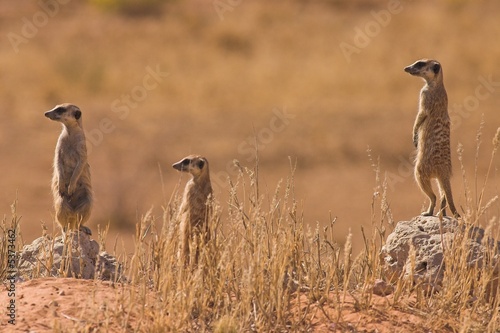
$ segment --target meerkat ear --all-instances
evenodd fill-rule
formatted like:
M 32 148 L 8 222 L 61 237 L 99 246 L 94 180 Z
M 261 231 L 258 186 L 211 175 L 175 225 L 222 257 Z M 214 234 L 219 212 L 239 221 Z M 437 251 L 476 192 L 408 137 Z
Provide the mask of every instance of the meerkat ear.
M 437 64 L 434 64 L 432 68 L 434 73 L 437 74 L 438 74 L 441 68 L 441 65 L 439 63 L 435 63 Z
M 200 170 L 203 169 L 203 168 L 205 164 L 206 163 L 202 160 L 201 159 L 198 163 L 198 166 Z
M 77 120 L 81 118 L 81 111 L 77 110 L 79 111 L 75 111 L 74 115 Z

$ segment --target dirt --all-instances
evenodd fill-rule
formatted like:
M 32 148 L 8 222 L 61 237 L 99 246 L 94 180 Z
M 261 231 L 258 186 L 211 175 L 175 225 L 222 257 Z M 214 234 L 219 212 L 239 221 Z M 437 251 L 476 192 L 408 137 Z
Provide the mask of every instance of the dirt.
M 52 332 L 62 328 L 66 328 L 78 326 L 83 331 L 87 330 L 92 332 L 99 328 L 107 329 L 111 332 L 125 331 L 122 325 L 129 326 L 129 323 L 122 323 L 118 321 L 106 322 L 105 317 L 112 318 L 109 311 L 121 311 L 119 304 L 127 304 L 126 299 L 131 295 L 130 290 L 127 286 L 94 280 L 87 280 L 68 278 L 42 278 L 16 284 L 16 320 L 15 325 L 10 324 L 8 316 L 4 315 L 0 323 L 0 332 Z M 2 304 L 7 304 L 8 293 L 4 285 L 0 298 Z M 131 322 L 138 320 L 134 311 L 130 311 L 130 318 Z M 99 311 L 104 318 L 99 318 L 94 315 Z
M 103 331 L 118 332 L 129 331 L 141 326 L 139 322 L 146 319 L 140 315 L 139 309 L 129 308 L 123 310 L 123 304 L 133 304 L 129 297 L 135 297 L 129 286 L 94 280 L 84 280 L 68 278 L 42 278 L 16 284 L 16 320 L 15 325 L 8 323 L 9 318 L 3 305 L 0 323 L 0 332 L 52 332 L 62 329 L 75 328 L 79 331 Z M 390 305 L 393 301 L 391 296 L 384 297 L 373 295 L 371 301 L 363 302 L 358 294 L 330 294 L 327 301 L 319 300 L 311 303 L 308 296 L 304 294 L 292 301 L 291 315 L 310 323 L 310 332 L 363 332 L 367 333 L 420 332 L 432 332 L 426 328 L 425 318 L 400 310 Z M 9 304 L 7 286 L 3 285 L 0 295 L 0 304 Z M 115 315 L 120 311 L 129 311 L 127 316 Z M 362 306 L 369 303 L 369 306 Z

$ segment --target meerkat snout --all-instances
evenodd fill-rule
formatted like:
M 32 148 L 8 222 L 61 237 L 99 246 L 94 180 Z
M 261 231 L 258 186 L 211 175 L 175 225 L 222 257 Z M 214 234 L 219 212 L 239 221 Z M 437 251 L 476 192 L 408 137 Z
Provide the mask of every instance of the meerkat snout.
M 421 68 L 425 66 L 425 62 L 423 61 L 417 61 L 417 62 L 404 68 L 405 71 L 413 75 L 416 75 Z
M 179 162 L 172 164 L 173 168 L 179 171 L 187 171 L 190 163 L 190 159 L 189 158 L 185 158 Z

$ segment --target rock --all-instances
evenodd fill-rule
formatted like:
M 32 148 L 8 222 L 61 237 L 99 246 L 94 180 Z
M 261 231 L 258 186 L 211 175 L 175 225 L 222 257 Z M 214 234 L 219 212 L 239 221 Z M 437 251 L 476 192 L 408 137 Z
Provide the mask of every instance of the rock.
M 408 278 L 413 273 L 413 281 L 427 287 L 431 290 L 438 290 L 442 285 L 445 269 L 443 247 L 445 243 L 445 251 L 454 251 L 456 256 L 462 255 L 466 256 L 466 268 L 476 267 L 481 268 L 485 261 L 495 267 L 494 273 L 498 274 L 497 264 L 500 251 L 500 242 L 495 246 L 496 241 L 485 239 L 485 230 L 477 227 L 468 226 L 464 223 L 459 223 L 457 220 L 445 217 L 442 221 L 437 217 L 430 217 L 418 216 L 409 221 L 399 222 L 392 233 L 387 237 L 386 244 L 382 247 L 380 255 L 383 277 L 387 280 L 394 283 L 401 278 Z M 412 273 L 412 256 L 410 251 L 414 251 L 414 267 Z M 459 242 L 456 246 L 452 246 L 454 242 Z
M 117 262 L 116 258 L 103 251 L 99 254 L 99 244 L 94 240 L 92 240 L 88 234 L 81 232 L 71 232 L 66 235 L 66 240 L 61 236 L 54 238 L 48 236 L 44 236 L 36 239 L 29 245 L 25 245 L 19 255 L 18 270 L 18 275 L 21 280 L 50 276 L 53 277 L 72 277 L 86 279 L 94 279 L 97 273 L 97 278 L 104 280 L 111 280 L 115 281 L 125 279 L 121 274 L 121 265 Z
M 121 276 L 121 266 L 115 257 L 111 255 L 104 251 L 99 254 L 99 259 L 98 257 L 96 270 L 99 279 L 104 280 L 110 280 L 115 281 L 115 275 L 119 272 L 121 282 L 126 280 L 124 276 Z M 118 272 L 116 271 L 118 267 Z
M 394 291 L 394 287 L 385 281 L 381 279 L 377 279 L 374 283 L 373 288 L 372 286 L 372 291 L 375 295 L 382 296 L 386 296 L 392 294 Z

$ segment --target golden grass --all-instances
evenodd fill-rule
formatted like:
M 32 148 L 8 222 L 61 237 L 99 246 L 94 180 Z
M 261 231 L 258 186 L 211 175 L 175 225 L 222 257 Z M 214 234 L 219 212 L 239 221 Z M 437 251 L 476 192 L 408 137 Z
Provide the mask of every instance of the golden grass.
M 89 225 L 93 229 L 110 223 L 110 235 L 130 234 L 138 217 L 153 207 L 153 213 L 159 216 L 166 201 L 161 188 L 169 192 L 180 178 L 170 164 L 189 153 L 201 153 L 210 160 L 212 173 L 237 176 L 231 162 L 235 157 L 245 166 L 252 166 L 251 156 L 238 147 L 269 126 L 274 109 L 287 110 L 296 117 L 261 148 L 260 165 L 265 172 L 262 187 L 274 188 L 288 168 L 287 156 L 297 160 L 297 188 L 308 225 L 328 225 L 330 214 L 338 218 L 336 240 L 343 242 L 350 227 L 353 233 L 355 254 L 362 249 L 360 227 L 370 228 L 370 189 L 373 185 L 373 177 L 366 151 L 368 145 L 374 157 L 381 156 L 381 172 L 399 176 L 403 159 L 408 161 L 413 148 L 410 135 L 417 106 L 418 91 L 422 83 L 403 72 L 402 68 L 422 56 L 433 56 L 442 62 L 451 108 L 475 94 L 479 76 L 497 79 L 496 62 L 500 55 L 498 45 L 497 2 L 489 1 L 477 5 L 472 2 L 408 3 L 373 40 L 347 63 L 339 48 L 341 42 L 352 42 L 356 28 L 362 28 L 374 18 L 369 12 L 387 9 L 386 1 L 365 1 L 361 4 L 344 5 L 340 2 L 323 1 L 305 4 L 298 1 L 269 2 L 243 1 L 221 21 L 210 2 L 171 1 L 154 16 L 133 17 L 102 9 L 91 3 L 70 1 L 15 54 L 8 41 L 0 53 L 4 84 L 0 96 L 0 149 L 4 163 L 0 166 L 3 177 L 0 199 L 2 211 L 7 212 L 13 197 L 19 192 L 19 207 L 25 221 L 22 232 L 28 241 L 39 235 L 39 221 L 51 226 L 52 216 L 50 189 L 51 163 L 59 127 L 45 119 L 41 113 L 61 102 L 72 102 L 83 108 L 85 129 L 89 132 L 99 129 L 102 119 L 111 119 L 115 128 L 93 147 L 90 157 L 96 202 Z M 463 144 L 468 176 L 473 177 L 474 136 L 483 113 L 486 121 L 484 135 L 493 135 L 499 118 L 496 108 L 498 92 L 496 88 L 475 110 L 465 112 L 452 136 L 452 147 Z M 397 219 L 405 219 L 418 213 L 426 203 L 411 174 L 388 183 L 394 214 Z M 113 112 L 112 103 L 142 84 L 148 66 L 157 67 L 170 74 L 123 118 L 121 112 Z M 20 33 L 24 16 L 29 19 L 41 8 L 35 3 L 7 3 L 2 4 L 2 31 Z M 454 177 L 452 185 L 458 206 L 464 205 L 464 190 L 459 177 Z M 215 190 L 222 203 L 227 200 L 227 187 L 219 186 Z M 486 173 L 488 159 L 480 158 L 478 166 L 481 175 Z M 481 18 L 481 24 L 472 25 L 471 16 Z
M 82 306 L 81 321 L 75 319 L 74 327 L 54 325 L 56 332 L 91 331 L 97 328 L 114 331 L 162 332 L 168 331 L 239 332 L 247 331 L 270 332 L 313 330 L 314 311 L 322 308 L 327 321 L 344 328 L 352 325 L 341 315 L 347 296 L 354 297 L 356 310 L 368 314 L 373 313 L 372 286 L 375 280 L 381 278 L 379 255 L 380 248 L 393 225 L 386 183 L 379 177 L 372 201 L 372 232 L 364 234 L 364 250 L 356 257 L 352 251 L 352 234 L 348 235 L 343 247 L 334 240 L 336 221 L 334 217 L 328 226 L 311 228 L 305 224 L 294 184 L 296 165 L 290 162 L 290 175 L 270 193 L 261 188 L 259 166 L 250 169 L 241 166 L 236 162 L 238 176 L 229 182 L 229 202 L 213 202 L 214 213 L 209 222 L 211 235 L 209 243 L 203 244 L 198 264 L 185 267 L 178 259 L 178 223 L 176 213 L 180 203 L 180 194 L 175 192 L 164 211 L 159 229 L 157 218 L 149 212 L 137 222 L 132 255 L 121 258 L 128 282 L 116 283 L 117 303 L 103 310 L 92 306 L 95 302 L 92 297 Z M 386 310 L 394 309 L 426 320 L 417 329 L 439 332 L 496 332 L 500 328 L 497 259 L 498 247 L 491 242 L 500 238 L 495 231 L 498 217 L 491 219 L 483 240 L 487 252 L 482 261 L 472 265 L 468 264 L 469 248 L 467 236 L 479 219 L 490 216 L 494 199 L 470 208 L 460 223 L 462 232 L 457 232 L 453 244 L 444 243 L 446 268 L 443 285 L 430 291 L 427 285 L 414 284 L 411 277 L 401 279 L 395 284 L 395 294 L 387 299 Z M 3 220 L 2 239 L 6 238 L 6 229 L 19 229 L 17 214 L 14 208 L 11 221 Z M 6 242 L 2 242 L 0 250 L 3 278 L 5 273 Z M 327 307 L 336 308 L 336 312 L 326 311 Z M 101 288 L 96 285 L 95 294 Z

